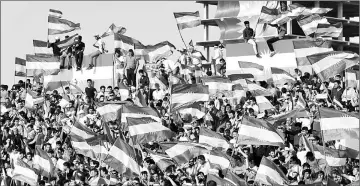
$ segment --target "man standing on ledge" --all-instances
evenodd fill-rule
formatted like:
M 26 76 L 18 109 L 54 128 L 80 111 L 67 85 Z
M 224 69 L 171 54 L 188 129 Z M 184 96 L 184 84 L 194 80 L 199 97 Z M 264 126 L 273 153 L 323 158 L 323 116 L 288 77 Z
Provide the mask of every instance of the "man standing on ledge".
M 257 45 L 254 38 L 255 37 L 255 33 L 253 29 L 249 27 L 251 26 L 250 25 L 249 21 L 245 21 L 244 23 L 246 28 L 243 31 L 243 36 L 245 40 L 245 42 L 250 44 L 253 45 L 253 48 L 256 55 L 256 57 L 261 58 L 261 57 L 258 52 L 257 47 Z

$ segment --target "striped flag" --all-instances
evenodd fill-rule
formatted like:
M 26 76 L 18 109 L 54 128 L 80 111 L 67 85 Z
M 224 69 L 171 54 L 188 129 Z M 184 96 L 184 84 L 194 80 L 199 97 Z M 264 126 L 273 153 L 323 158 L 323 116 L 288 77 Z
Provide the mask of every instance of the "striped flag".
M 357 65 L 353 67 L 346 70 L 345 73 L 345 83 L 346 87 L 353 87 L 358 89 L 360 88 L 359 81 L 359 65 Z
M 41 149 L 42 148 L 38 146 L 36 147 L 35 148 L 35 154 L 33 160 L 33 164 L 35 169 L 39 171 L 39 174 L 43 175 L 41 176 L 49 177 L 54 174 L 55 167 L 52 161 L 52 160 L 45 151 Z
M 297 19 L 297 21 L 299 25 L 305 34 L 307 36 L 311 36 L 309 35 L 314 34 L 317 29 L 319 24 L 327 24 L 328 22 L 326 18 L 321 16 L 317 14 L 312 14 L 304 16 L 299 16 Z
M 34 40 L 33 39 L 34 54 L 37 55 L 47 55 L 51 56 L 53 55 L 53 51 L 52 48 L 48 48 L 48 43 L 46 41 Z
M 101 38 L 108 37 L 106 36 L 113 35 L 115 33 L 120 34 L 122 35 L 126 33 L 127 29 L 126 28 L 121 26 L 119 27 L 118 27 L 113 23 L 112 23 L 106 32 L 104 32 L 101 36 Z
M 205 158 L 209 161 L 211 168 L 217 170 L 222 170 L 222 173 L 225 174 L 228 170 L 228 169 L 234 165 L 235 165 L 235 162 L 233 158 L 225 153 L 225 152 L 218 150 L 211 150 L 209 154 L 204 154 Z
M 329 109 L 321 107 L 320 110 L 320 125 L 323 135 L 324 141 L 338 140 L 343 139 L 358 139 L 359 137 L 359 116 L 355 114 L 346 112 L 338 111 L 333 109 Z
M 314 71 L 322 81 L 325 81 L 334 76 L 349 68 L 358 64 L 359 62 L 359 55 L 353 52 L 341 51 L 329 51 L 331 52 L 327 52 L 311 55 L 312 56 L 307 56 L 308 59 L 312 65 Z
M 280 13 L 278 9 L 276 8 L 270 8 L 266 6 L 263 6 L 261 10 L 261 13 L 259 19 L 259 24 L 268 23 L 269 23 L 276 19 Z
M 296 59 L 294 51 L 293 40 L 280 40 L 273 44 L 274 50 L 276 51 L 276 55 L 270 57 L 270 51 L 266 42 L 262 40 L 257 42 L 257 47 L 260 54 L 263 58 L 258 58 L 255 53 L 251 45 L 246 43 L 226 44 L 226 75 L 239 74 L 245 74 L 243 67 L 239 65 L 239 61 L 242 62 L 254 63 L 263 66 L 265 71 L 271 69 L 267 67 L 274 67 L 282 69 L 288 71 L 292 70 L 297 67 Z M 255 78 L 257 78 L 257 74 L 253 74 Z M 265 75 L 270 75 L 269 73 Z
M 91 79 L 93 82 L 93 86 L 97 88 L 103 85 L 105 86 L 113 86 L 113 73 L 108 73 L 113 71 L 113 54 L 103 54 L 96 58 L 96 65 L 93 69 L 89 70 L 86 69 L 91 61 L 90 56 L 88 55 L 84 56 L 83 62 L 82 66 L 83 66 L 82 70 L 78 71 L 75 69 L 63 69 L 56 75 L 50 75 L 44 76 L 44 87 L 46 91 L 51 91 L 56 90 L 66 85 L 70 85 L 78 87 L 80 90 L 84 90 L 87 86 L 87 79 Z
M 305 100 L 302 95 L 302 93 L 300 93 L 298 97 L 298 100 L 296 104 L 296 107 L 302 109 L 306 108 L 307 104 Z
M 76 120 L 73 126 L 72 126 L 70 130 L 70 134 L 69 134 L 72 138 L 73 139 L 88 139 L 93 137 L 97 134 L 90 129 L 84 125 L 80 123 L 77 121 Z
M 243 89 L 241 86 L 241 85 L 236 86 L 233 82 L 231 82 L 229 78 L 218 76 L 205 76 L 207 77 L 202 77 L 202 80 L 203 84 L 208 86 L 209 88 L 209 93 L 212 95 L 220 95 L 218 94 L 232 95 L 233 91 L 236 89 L 244 90 Z M 231 96 L 227 96 L 225 97 L 229 97 Z
M 57 46 L 61 49 L 65 49 L 71 46 L 75 43 L 75 39 L 80 35 L 77 34 L 75 34 L 63 40 L 58 43 L 57 42 Z
M 120 173 L 121 174 L 122 173 L 129 176 L 134 176 L 132 175 L 139 176 L 140 174 L 140 169 L 139 165 L 136 160 L 136 157 L 134 149 L 128 144 L 124 141 L 119 138 L 118 138 L 110 149 L 108 155 L 104 160 L 103 162 Z
M 112 132 L 109 127 L 107 122 L 103 122 L 103 127 L 104 135 L 107 137 L 108 143 L 109 141 L 111 145 L 112 144 L 115 142 L 114 136 Z
M 314 38 L 315 37 L 336 37 L 336 38 L 340 36 L 340 35 L 343 31 L 343 27 L 342 22 L 341 22 L 334 24 L 326 23 L 322 23 L 317 25 L 317 29 L 316 30 Z
M 74 148 L 76 153 L 81 154 L 94 160 L 104 160 L 108 153 L 108 149 L 106 147 L 106 143 L 108 143 L 107 136 L 105 135 L 98 135 L 87 139 L 75 138 L 71 138 L 71 142 L 73 147 Z
M 328 165 L 333 167 L 344 166 L 346 163 L 348 158 L 356 159 L 359 155 L 359 154 L 358 150 L 357 152 L 344 150 L 340 150 L 327 147 L 319 146 L 321 145 L 315 145 L 314 143 L 313 148 L 313 152 L 315 156 L 316 159 L 325 159 Z
M 220 185 L 227 186 L 244 186 L 248 185 L 246 181 L 238 176 L 234 173 L 231 171 L 227 171 L 227 172 L 224 178 L 222 178 L 218 175 L 217 175 L 210 173 L 207 176 L 207 181 L 213 180 L 214 181 Z
M 26 60 L 19 58 L 16 57 L 15 60 L 15 76 L 26 77 Z
M 60 70 L 60 63 L 58 58 L 51 56 L 43 56 L 29 55 L 30 54 L 26 55 L 26 59 L 27 63 L 26 62 L 27 74 L 30 76 L 43 76 L 55 74 L 58 74 Z
M 187 106 L 187 107 L 179 109 L 178 112 L 182 115 L 190 114 L 193 117 L 195 117 L 199 119 L 204 117 L 205 115 L 205 111 L 203 110 L 203 106 L 199 104 L 201 103 L 199 102 L 195 102 L 192 104 Z
M 174 16 L 176 20 L 179 31 L 180 30 L 188 28 L 191 28 L 199 26 L 201 23 L 200 14 L 199 16 L 199 11 L 195 11 L 197 12 L 174 12 Z
M 315 41 L 311 40 L 294 40 L 293 43 L 294 50 L 296 57 L 297 64 L 297 68 L 303 72 L 309 72 L 311 75 L 313 71 L 311 64 L 308 59 L 307 56 L 309 56 L 320 53 L 333 51 L 331 44 L 331 41 L 327 40 L 319 40 Z
M 211 130 L 206 128 L 202 128 L 200 129 L 199 138 L 199 143 L 201 143 L 209 145 L 215 148 L 219 148 L 224 150 L 228 150 L 226 149 L 230 148 L 230 144 L 222 135 Z
M 209 90 L 208 86 L 196 84 L 177 84 L 172 86 L 171 93 L 171 103 L 170 107 L 172 111 L 174 111 L 187 106 L 195 102 L 204 101 L 208 101 L 209 99 Z
M 275 84 L 280 85 L 284 85 L 286 83 L 295 83 L 296 81 L 296 79 L 288 72 L 282 69 L 274 67 L 271 67 L 271 74 L 272 80 L 273 80 Z
M 57 18 L 61 18 L 62 16 L 62 12 L 58 10 L 53 9 L 49 9 L 49 16 L 51 16 Z
M 276 127 L 281 124 L 281 123 L 286 121 L 287 118 L 305 118 L 309 117 L 309 115 L 305 109 L 295 108 L 294 109 L 288 112 L 277 115 L 273 115 L 268 118 L 267 121 L 271 123 L 275 127 Z
M 80 23 L 73 23 L 73 22 L 68 20 L 55 17 L 51 16 L 49 16 L 48 19 L 48 35 L 53 35 L 64 34 L 76 30 L 80 29 Z
M 266 111 L 264 110 L 268 110 L 275 109 L 275 108 L 268 99 L 264 96 L 255 96 L 256 102 L 257 106 L 258 104 L 260 114 L 261 113 Z
M 267 80 L 267 78 L 265 78 L 265 71 L 264 66 L 256 63 L 250 62 L 238 61 L 239 66 L 241 70 L 241 74 L 245 75 L 246 74 L 250 74 L 254 76 L 254 80 L 259 81 Z
M 129 49 L 133 49 L 136 56 L 143 56 L 145 61 L 147 61 L 151 62 L 159 56 L 159 55 L 169 57 L 164 54 L 172 55 L 171 54 L 173 53 L 169 52 L 176 48 L 173 44 L 167 41 L 165 41 L 158 43 L 154 45 L 145 45 L 143 44 L 139 41 L 131 37 L 119 34 L 114 34 L 114 48 L 119 48 L 125 53 L 127 53 Z
M 253 95 L 251 96 L 270 96 L 273 94 L 270 91 L 251 81 L 247 80 L 246 79 L 247 87 L 244 89 L 248 91 Z
M 134 118 L 138 118 L 149 117 L 159 122 L 161 121 L 159 113 L 157 111 L 150 107 L 139 107 L 135 105 L 123 105 L 121 118 L 121 122 L 122 122 L 126 123 L 128 117 Z
M 35 92 L 31 91 L 29 91 L 26 93 L 25 102 L 25 107 L 28 108 L 32 109 L 36 104 L 40 104 L 44 102 L 44 97 L 40 95 L 41 96 L 37 96 Z
M 256 175 L 255 180 L 267 185 L 285 185 L 287 181 L 287 177 L 286 176 L 281 169 L 277 166 L 272 161 L 265 157 L 262 158 L 262 159 Z
M 203 146 L 199 144 L 191 143 L 184 143 L 170 142 L 168 143 L 161 143 L 159 144 L 160 146 L 166 154 L 176 162 L 179 164 L 187 163 L 191 159 L 209 152 L 209 150 Z
M 148 149 L 146 149 L 151 159 L 154 160 L 155 164 L 161 169 L 159 170 L 165 171 L 169 166 L 174 165 L 175 165 L 175 163 L 169 156 L 161 154 L 155 153 L 152 151 Z
M 239 134 L 237 142 L 240 144 L 261 145 L 282 146 L 284 145 L 284 140 L 270 123 L 264 120 L 254 118 L 246 116 L 245 116 L 239 129 L 238 134 Z
M 162 123 L 151 118 L 150 117 L 136 118 L 127 117 L 127 123 L 129 134 L 132 139 L 134 143 L 146 143 L 154 141 L 160 142 L 166 140 L 166 139 L 170 139 L 176 136 L 177 135 L 168 128 L 162 125 Z
M 14 168 L 12 174 L 12 179 L 27 183 L 28 184 L 31 186 L 37 186 L 38 175 L 36 173 L 30 166 L 20 159 L 18 159 L 16 164 L 14 164 Z
M 104 122 L 114 121 L 121 118 L 121 112 L 122 104 L 114 104 L 100 103 L 96 103 L 98 107 L 97 107 L 96 111 L 99 113 L 102 118 Z

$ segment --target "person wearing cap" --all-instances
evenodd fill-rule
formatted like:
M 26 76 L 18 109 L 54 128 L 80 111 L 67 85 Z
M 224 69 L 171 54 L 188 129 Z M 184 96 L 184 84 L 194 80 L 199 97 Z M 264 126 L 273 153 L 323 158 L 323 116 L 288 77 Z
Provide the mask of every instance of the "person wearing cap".
M 85 45 L 82 41 L 82 36 L 78 36 L 75 40 L 74 48 L 75 60 L 77 68 L 77 72 L 78 71 L 81 69 L 83 60 L 83 53 L 85 49 Z
M 245 42 L 252 45 L 255 53 L 256 55 L 256 57 L 261 58 L 261 57 L 258 52 L 257 45 L 255 41 L 255 33 L 253 29 L 249 27 L 251 26 L 250 25 L 249 21 L 245 21 L 244 23 L 246 28 L 243 31 L 243 35 Z
M 53 43 L 49 43 L 49 40 L 48 43 L 48 48 L 52 48 L 53 50 L 53 55 L 56 57 L 60 58 L 61 54 L 61 50 L 58 46 L 59 42 L 60 42 L 60 38 L 57 36 L 55 38 L 55 42 Z
M 86 69 L 89 70 L 93 68 L 96 61 L 96 58 L 100 55 L 107 52 L 107 50 L 105 48 L 105 41 L 104 43 L 99 35 L 95 35 L 94 38 L 95 36 L 96 41 L 93 45 L 93 46 L 98 49 L 94 52 L 90 54 L 90 63 L 88 68 Z

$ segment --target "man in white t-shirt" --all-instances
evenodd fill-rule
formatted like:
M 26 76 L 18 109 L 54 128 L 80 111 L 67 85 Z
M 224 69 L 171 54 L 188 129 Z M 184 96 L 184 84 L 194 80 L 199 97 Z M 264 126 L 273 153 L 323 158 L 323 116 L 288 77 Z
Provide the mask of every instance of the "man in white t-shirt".
M 165 96 L 166 93 L 162 90 L 161 91 L 160 87 L 158 83 L 155 83 L 155 88 L 157 88 L 153 91 L 152 95 L 154 100 L 160 100 L 160 99 L 162 100 Z
M 96 59 L 99 55 L 107 52 L 107 50 L 105 48 L 105 41 L 104 43 L 99 35 L 95 35 L 96 42 L 97 43 L 93 44 L 93 46 L 98 49 L 94 52 L 90 54 L 90 63 L 88 68 L 86 69 L 89 70 L 93 68 L 95 63 L 94 60 L 96 60 Z

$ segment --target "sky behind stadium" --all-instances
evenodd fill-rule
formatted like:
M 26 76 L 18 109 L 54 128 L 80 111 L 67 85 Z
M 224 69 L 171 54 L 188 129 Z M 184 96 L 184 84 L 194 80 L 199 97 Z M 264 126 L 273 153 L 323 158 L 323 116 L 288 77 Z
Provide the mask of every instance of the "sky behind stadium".
M 86 2 L 82 1 L 74 2 L 70 1 L 56 2 L 44 1 L 14 2 L 6 1 L 1 3 L 1 84 L 13 85 L 14 79 L 15 57 L 17 57 L 25 59 L 26 54 L 33 54 L 34 52 L 32 41 L 34 39 L 47 41 L 47 18 L 49 9 L 54 9 L 62 11 L 64 18 L 81 24 L 81 29 L 77 32 L 83 36 L 83 41 L 86 45 L 85 54 L 93 52 L 96 49 L 92 46 L 95 41 L 93 35 L 105 32 L 112 23 L 118 26 L 123 26 L 127 28 L 127 35 L 140 41 L 144 44 L 155 44 L 167 40 L 172 43 L 179 49 L 185 47 L 179 35 L 174 17 L 173 12 L 199 11 L 202 18 L 203 16 L 203 5 L 190 1 L 177 1 L 173 2 L 163 1 L 152 2 L 130 1 L 118 2 L 114 1 L 104 2 L 92 1 Z M 195 41 L 203 41 L 203 27 L 199 26 L 198 28 L 186 29 L 182 31 L 186 44 L 192 39 Z M 105 37 L 106 47 L 111 52 L 113 48 L 113 36 Z M 210 37 L 216 39 L 219 37 L 219 29 L 215 28 Z M 210 17 L 214 17 L 216 7 L 212 6 L 210 9 Z M 177 53 L 172 57 L 176 59 Z M 202 51 L 203 47 L 198 47 Z

